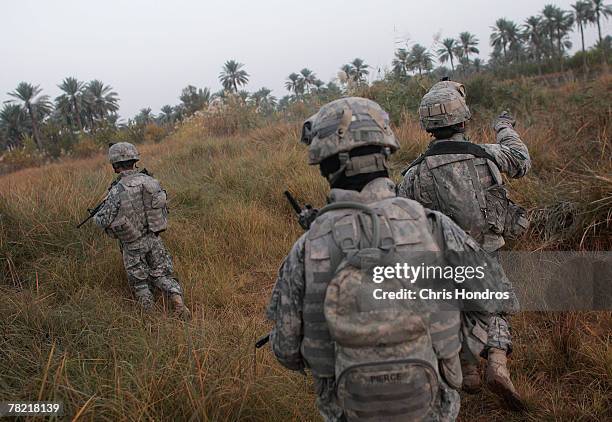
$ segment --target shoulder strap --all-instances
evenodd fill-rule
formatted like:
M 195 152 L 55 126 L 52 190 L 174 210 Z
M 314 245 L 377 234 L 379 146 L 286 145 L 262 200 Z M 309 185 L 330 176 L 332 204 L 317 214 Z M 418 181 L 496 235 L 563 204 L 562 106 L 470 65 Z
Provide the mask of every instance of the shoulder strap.
M 450 154 L 469 154 L 479 158 L 485 158 L 495 163 L 494 157 L 488 153 L 485 149 L 478 145 L 467 141 L 439 141 L 431 144 L 424 153 L 423 153 L 404 170 L 402 172 L 403 176 L 411 168 L 422 162 L 426 157 L 430 156 Z

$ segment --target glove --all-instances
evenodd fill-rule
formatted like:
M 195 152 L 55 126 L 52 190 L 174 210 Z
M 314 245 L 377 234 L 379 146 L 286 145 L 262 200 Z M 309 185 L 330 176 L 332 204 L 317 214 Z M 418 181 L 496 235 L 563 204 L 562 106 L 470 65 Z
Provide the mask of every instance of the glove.
M 319 210 L 307 204 L 304 209 L 300 213 L 298 217 L 298 221 L 300 225 L 304 230 L 308 230 L 313 221 L 316 219 Z
M 493 123 L 493 127 L 496 133 L 497 133 L 504 128 L 508 127 L 513 128 L 517 121 L 512 117 L 508 111 L 503 111 L 498 117 L 494 119 Z

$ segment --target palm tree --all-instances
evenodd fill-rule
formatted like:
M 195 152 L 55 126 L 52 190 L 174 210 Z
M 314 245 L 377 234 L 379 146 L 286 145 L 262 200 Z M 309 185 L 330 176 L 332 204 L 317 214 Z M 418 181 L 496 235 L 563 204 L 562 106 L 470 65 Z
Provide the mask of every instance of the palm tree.
M 574 24 L 572 12 L 566 11 L 558 8 L 554 16 L 555 32 L 556 38 L 559 57 L 561 64 L 562 69 L 563 67 L 563 60 L 562 60 L 564 49 L 571 47 L 571 42 L 567 40 L 568 34 L 571 30 Z
M 583 59 L 583 65 L 586 70 L 587 68 L 586 56 L 585 47 L 584 32 L 584 28 L 588 23 L 592 21 L 594 17 L 594 13 L 590 3 L 586 1 L 578 1 L 571 6 L 574 10 L 573 14 L 575 23 L 578 28 L 580 32 L 581 38 L 581 44 Z
M 504 55 L 504 59 L 507 60 L 507 47 L 510 41 L 509 31 L 512 24 L 511 21 L 504 18 L 500 18 L 495 22 L 495 26 L 491 27 L 492 31 L 490 38 L 490 42 L 491 46 L 496 47 L 501 47 Z
M 410 52 L 409 59 L 409 68 L 418 70 L 420 76 L 422 76 L 422 70 L 431 70 L 432 66 L 432 57 L 425 47 L 419 44 L 415 44 L 412 48 Z
M 530 46 L 531 51 L 536 61 L 538 69 L 538 74 L 541 74 L 541 63 L 542 41 L 542 17 L 538 16 L 532 16 L 527 18 L 523 26 L 523 34 L 525 38 Z
M 246 104 L 250 97 L 250 93 L 248 91 L 244 90 L 241 90 L 237 92 L 238 99 L 239 98 L 243 104 Z
M 354 75 L 354 70 L 351 64 L 344 64 L 340 69 L 339 76 L 343 77 L 340 77 L 341 82 L 345 83 L 349 83 L 353 81 Z M 341 75 L 346 75 L 346 80 L 345 77 Z
M 350 64 L 351 68 L 351 75 L 348 76 L 353 76 L 354 81 L 358 83 L 364 82 L 366 77 L 369 73 L 368 69 L 370 66 L 366 64 L 363 60 L 359 58 L 355 58 Z
M 316 90 L 316 91 L 320 91 L 325 84 L 323 81 L 317 78 L 317 79 L 314 80 L 313 84 Z
M 207 88 L 199 89 L 193 85 L 189 85 L 183 89 L 179 98 L 183 105 L 187 114 L 191 115 L 197 111 L 202 109 L 208 105 L 211 99 L 211 91 Z
M 553 5 L 549 4 L 544 7 L 542 11 L 543 21 L 543 27 L 547 35 L 548 39 L 549 54 L 551 58 L 554 58 L 555 52 L 554 44 L 555 36 L 555 19 L 557 12 L 559 8 Z
M 480 72 L 482 67 L 483 67 L 483 63 L 481 59 L 479 58 L 475 58 L 473 62 L 474 69 L 477 73 Z
M 95 120 L 104 121 L 110 114 L 115 113 L 119 110 L 117 93 L 113 91 L 113 88 L 99 80 L 92 80 L 86 85 L 84 96 L 86 109 L 92 131 L 95 131 L 96 127 Z
M 234 60 L 229 60 L 224 64 L 223 69 L 219 75 L 219 79 L 225 89 L 229 90 L 231 92 L 238 93 L 238 87 L 247 84 L 249 79 L 249 74 L 244 70 L 242 68 L 244 65 Z
M 0 130 L 4 135 L 7 142 L 6 146 L 10 148 L 20 146 L 22 139 L 22 137 L 26 130 L 25 124 L 26 122 L 26 117 L 23 110 L 18 104 L 3 104 L 3 107 L 0 111 Z
M 513 59 L 515 60 L 520 61 L 523 51 L 523 44 L 524 36 L 521 31 L 518 25 L 514 21 L 509 21 L 509 24 L 507 28 L 507 32 L 509 43 L 509 49 L 513 54 Z
M 563 70 L 563 53 L 564 49 L 571 47 L 571 42 L 567 39 L 569 31 L 570 31 L 573 25 L 573 15 L 569 12 L 565 11 L 554 5 L 546 5 L 542 12 L 544 19 L 543 23 L 549 38 L 549 45 L 551 52 L 551 56 L 557 55 L 561 70 Z M 555 40 L 558 46 L 555 49 Z
M 33 137 L 38 149 L 42 151 L 43 145 L 43 141 L 39 129 L 39 124 L 46 114 L 50 113 L 51 107 L 48 95 L 40 95 L 42 90 L 38 85 L 34 85 L 25 82 L 21 82 L 14 91 L 8 93 L 9 96 L 13 97 L 22 102 L 22 107 L 29 117 L 32 128 Z
M 392 62 L 393 70 L 396 76 L 401 77 L 405 76 L 407 74 L 409 66 L 409 53 L 405 48 L 400 48 L 395 51 L 395 57 Z
M 313 86 L 316 79 L 316 74 L 311 70 L 307 68 L 303 68 L 300 72 L 300 76 L 302 80 L 302 83 L 305 89 L 306 93 L 309 93 L 310 91 L 311 86 Z
M 175 117 L 175 112 L 174 108 L 170 105 L 165 105 L 160 108 L 160 113 L 158 116 L 158 121 L 163 125 L 169 125 L 173 123 L 174 123 Z
M 462 51 L 462 55 L 466 58 L 467 63 L 469 66 L 469 53 L 479 54 L 479 50 L 477 47 L 479 41 L 476 36 L 466 31 L 459 33 L 459 42 Z
M 80 131 L 83 132 L 83 125 L 81 119 L 81 109 L 82 95 L 85 87 L 85 83 L 73 77 L 66 77 L 58 87 L 65 93 L 58 97 L 57 96 L 56 101 L 62 101 L 61 97 L 66 97 L 71 106 L 72 110 L 71 110 Z
M 151 108 L 147 107 L 141 109 L 138 114 L 134 117 L 134 121 L 138 124 L 142 125 L 146 125 L 153 122 L 155 118 L 155 117 L 152 113 L 152 112 Z
M 285 84 L 286 89 L 290 92 L 293 92 L 296 96 L 300 96 L 303 92 L 304 87 L 302 81 L 302 79 L 299 74 L 294 72 L 289 75 Z
M 438 58 L 442 64 L 450 61 L 453 73 L 455 69 L 454 64 L 454 59 L 456 52 L 456 46 L 457 48 L 456 40 L 452 38 L 446 38 L 441 42 L 442 46 L 437 51 Z
M 272 91 L 267 88 L 263 87 L 251 94 L 251 99 L 255 106 L 258 111 L 266 114 L 272 112 L 277 103 L 276 97 L 270 95 Z
M 590 22 L 596 23 L 598 30 L 599 43 L 603 46 L 603 40 L 601 30 L 601 18 L 606 19 L 612 15 L 612 5 L 605 5 L 603 0 L 590 0 L 590 4 L 593 15 Z

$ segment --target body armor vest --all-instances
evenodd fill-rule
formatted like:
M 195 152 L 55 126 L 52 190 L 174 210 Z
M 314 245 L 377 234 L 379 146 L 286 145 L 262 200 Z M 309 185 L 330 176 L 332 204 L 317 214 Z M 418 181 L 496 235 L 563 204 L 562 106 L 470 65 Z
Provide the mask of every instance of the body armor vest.
M 119 192 L 120 206 L 118 213 L 109 228 L 111 233 L 122 242 L 128 243 L 139 239 L 149 232 L 157 233 L 166 229 L 167 221 L 166 194 L 161 188 L 157 180 L 145 174 L 139 172 L 122 176 L 118 183 L 116 188 Z
M 494 251 L 504 245 L 503 233 L 505 228 L 506 207 L 501 206 L 503 201 L 507 201 L 507 194 L 501 173 L 493 161 L 482 157 L 476 157 L 470 154 L 446 154 L 428 156 L 419 161 L 410 171 L 414 171 L 415 181 L 413 188 L 414 199 L 427 208 L 439 211 L 453 219 L 456 223 L 489 251 Z

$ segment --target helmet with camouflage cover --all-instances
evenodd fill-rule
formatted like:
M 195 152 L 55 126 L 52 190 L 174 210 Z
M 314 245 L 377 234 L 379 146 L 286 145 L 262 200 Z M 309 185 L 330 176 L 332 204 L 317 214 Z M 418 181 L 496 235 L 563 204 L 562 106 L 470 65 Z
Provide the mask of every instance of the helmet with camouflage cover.
M 309 146 L 309 165 L 320 164 L 323 160 L 338 154 L 347 153 L 353 149 L 364 146 L 381 146 L 389 154 L 399 149 L 399 144 L 390 128 L 389 118 L 387 113 L 375 102 L 368 99 L 356 97 L 349 97 L 333 101 L 321 107 L 319 111 L 304 122 L 301 141 Z
M 114 164 L 120 162 L 133 160 L 137 161 L 140 160 L 140 156 L 136 148 L 133 144 L 126 142 L 120 142 L 111 145 L 108 152 L 108 157 L 111 164 Z
M 471 118 L 471 113 L 465 102 L 466 93 L 465 88 L 462 84 L 451 81 L 442 81 L 435 84 L 422 99 L 419 108 L 419 114 L 421 125 L 425 130 L 431 130 L 450 126 L 467 121 Z

